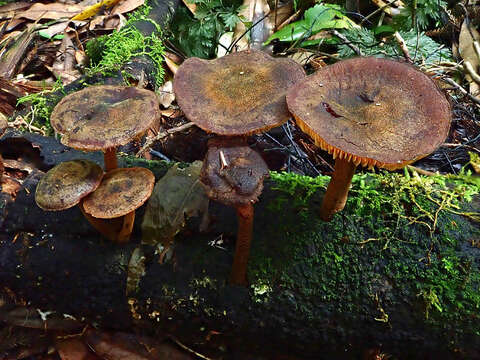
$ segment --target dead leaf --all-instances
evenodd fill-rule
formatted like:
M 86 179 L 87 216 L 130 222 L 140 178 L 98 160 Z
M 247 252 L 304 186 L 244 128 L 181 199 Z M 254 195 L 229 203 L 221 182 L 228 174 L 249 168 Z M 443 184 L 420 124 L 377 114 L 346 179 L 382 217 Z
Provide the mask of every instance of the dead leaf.
M 106 8 L 109 8 L 113 6 L 119 2 L 121 0 L 104 0 L 95 4 L 84 9 L 79 13 L 72 18 L 72 20 L 85 20 L 95 15 L 99 12 Z
M 112 10 L 112 14 L 123 14 L 134 10 L 145 3 L 145 0 L 124 0 L 126 1 L 122 1 L 114 6 Z
M 199 178 L 202 165 L 201 161 L 195 161 L 187 168 L 181 169 L 176 165 L 169 169 L 166 175 L 158 181 L 150 198 L 147 205 L 142 226 L 142 243 L 146 244 L 155 245 L 160 243 L 167 247 L 170 244 L 176 234 L 181 231 L 185 223 L 186 219 L 206 212 L 208 208 L 208 199 Z
M 20 18 L 24 18 L 36 21 L 40 19 L 53 19 L 70 18 L 83 10 L 83 7 L 76 5 L 71 5 L 55 2 L 47 4 L 40 3 L 36 3 L 27 10 L 20 13 L 16 17 Z
M 480 60 L 479 56 L 475 50 L 474 42 L 480 43 L 480 36 L 479 32 L 465 21 L 463 21 L 459 37 L 459 52 L 464 61 L 470 63 L 474 71 L 479 75 L 479 70 Z M 469 82 L 470 86 L 470 93 L 475 96 L 480 94 L 480 85 L 474 81 L 471 76 L 467 74 L 466 77 Z
M 18 1 L 20 2 L 16 2 L 0 6 L 0 19 L 7 19 L 11 18 L 19 12 L 29 8 L 29 7 L 33 5 L 29 2 Z
M 58 50 L 56 55 L 56 59 L 52 67 L 45 66 L 54 74 L 56 78 L 60 78 L 64 86 L 78 79 L 81 75 L 79 71 L 75 67 L 76 62 L 75 57 L 75 48 L 72 41 L 68 35 L 66 33 Z
M 474 152 L 469 152 L 470 158 L 470 163 L 474 170 L 477 174 L 480 174 L 480 155 Z
M 56 340 L 55 347 L 62 360 L 90 360 L 101 359 L 92 353 L 82 340 L 75 338 L 70 339 L 62 340 Z
M 196 8 L 196 4 L 192 3 L 194 2 L 189 2 L 189 0 L 182 0 L 185 6 L 190 10 L 192 14 L 195 14 Z
M 243 9 L 239 14 L 245 18 L 247 22 L 254 23 L 258 22 L 250 32 L 250 44 L 247 37 L 243 36 L 236 44 L 236 50 L 239 51 L 244 50 L 250 47 L 257 49 L 263 49 L 263 43 L 273 32 L 273 19 L 266 18 L 261 21 L 259 20 L 263 17 L 271 10 L 266 0 L 244 0 L 242 5 Z M 246 28 L 243 22 L 238 22 L 234 31 L 234 39 L 237 39 L 244 34 Z
M 133 251 L 129 261 L 127 273 L 126 288 L 126 295 L 128 296 L 133 293 L 137 292 L 139 283 L 140 283 L 141 279 L 145 274 L 145 257 L 141 248 L 137 246 Z
M 161 88 L 158 91 L 159 94 L 158 97 L 160 103 L 164 108 L 168 108 L 173 102 L 175 99 L 175 95 L 173 91 L 173 83 L 170 79 L 170 81 L 165 82 Z

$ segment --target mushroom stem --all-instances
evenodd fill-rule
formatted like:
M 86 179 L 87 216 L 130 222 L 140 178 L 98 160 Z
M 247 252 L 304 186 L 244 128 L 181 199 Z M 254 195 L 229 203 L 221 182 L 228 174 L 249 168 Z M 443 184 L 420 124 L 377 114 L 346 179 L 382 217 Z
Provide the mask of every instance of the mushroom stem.
M 133 211 L 123 216 L 123 222 L 122 227 L 117 236 L 116 241 L 118 243 L 125 243 L 129 241 L 133 228 L 135 217 L 135 211 Z
M 110 147 L 112 148 L 107 148 L 104 154 L 105 171 L 107 172 L 114 169 L 118 168 L 118 163 L 116 155 L 116 148 L 114 147 Z
M 240 285 L 246 285 L 247 283 L 246 274 L 253 228 L 254 208 L 252 204 L 248 204 L 237 206 L 236 208 L 238 223 L 238 228 L 236 246 L 230 279 L 231 284 Z
M 356 168 L 355 164 L 345 159 L 336 158 L 334 172 L 332 175 L 331 180 L 328 186 L 321 206 L 320 215 L 321 219 L 325 221 L 329 221 L 332 219 L 333 215 L 340 211 L 344 208 L 348 195 L 350 185 Z
M 118 226 L 119 228 L 118 222 L 114 221 L 117 219 L 108 219 L 108 220 L 96 218 L 85 212 L 83 205 L 83 199 L 78 205 L 78 206 L 85 218 L 95 229 L 112 242 L 116 242 L 119 233 Z

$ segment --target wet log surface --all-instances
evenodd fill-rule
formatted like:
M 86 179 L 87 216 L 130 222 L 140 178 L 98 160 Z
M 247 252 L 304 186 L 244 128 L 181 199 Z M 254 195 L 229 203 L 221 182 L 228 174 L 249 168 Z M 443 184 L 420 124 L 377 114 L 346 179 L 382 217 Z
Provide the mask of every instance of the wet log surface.
M 62 161 L 74 158 L 89 158 L 102 164 L 101 153 L 82 153 L 66 148 L 51 138 L 29 135 L 22 136 L 9 134 L 0 140 L 0 149 L 8 161 L 23 147 L 22 159 L 35 167 L 25 178 L 14 199 L 2 191 L 0 215 L 0 286 L 3 292 L 42 310 L 71 315 L 86 322 L 117 330 L 137 329 L 152 334 L 168 331 L 196 348 L 218 353 L 220 343 L 230 349 L 248 348 L 250 353 L 272 354 L 283 351 L 317 359 L 345 356 L 351 359 L 359 350 L 378 345 L 386 352 L 405 358 L 436 358 L 447 353 L 449 358 L 480 358 L 480 294 L 480 226 L 472 214 L 480 211 L 478 178 L 461 178 L 438 179 L 428 186 L 426 180 L 418 180 L 426 190 L 423 196 L 413 178 L 409 189 L 400 175 L 365 176 L 354 179 L 351 196 L 344 212 L 328 224 L 319 221 L 315 213 L 324 191 L 327 179 L 320 185 L 309 180 L 277 177 L 268 181 L 260 201 L 255 207 L 255 229 L 248 275 L 250 287 L 230 286 L 228 282 L 233 253 L 236 223 L 234 211 L 213 203 L 210 207 L 212 222 L 208 233 L 198 233 L 198 220 L 194 219 L 176 239 L 172 258 L 161 264 L 154 247 L 139 244 L 142 210 L 139 211 L 133 238 L 128 245 L 116 246 L 100 238 L 83 218 L 78 208 L 56 213 L 44 212 L 34 204 L 35 187 L 43 171 Z M 137 291 L 126 295 L 127 270 L 131 255 L 139 247 L 145 256 L 145 274 L 140 278 Z M 128 159 L 124 164 L 152 167 L 158 179 L 166 172 L 167 164 Z M 401 215 L 392 215 L 380 198 L 383 194 L 393 202 L 400 195 Z M 472 201 L 452 204 L 459 207 L 446 210 L 452 198 L 449 193 Z M 447 195 L 436 197 L 427 187 Z M 428 203 L 428 196 L 439 203 Z M 373 205 L 380 201 L 381 211 Z M 401 195 L 394 190 L 403 186 Z M 311 197 L 305 195 L 317 188 Z

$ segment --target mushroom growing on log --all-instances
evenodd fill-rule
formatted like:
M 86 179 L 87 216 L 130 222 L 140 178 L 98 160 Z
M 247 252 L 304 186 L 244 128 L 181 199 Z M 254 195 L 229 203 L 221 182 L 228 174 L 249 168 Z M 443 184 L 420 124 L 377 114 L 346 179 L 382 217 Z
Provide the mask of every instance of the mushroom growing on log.
M 409 65 L 386 59 L 367 57 L 341 61 L 321 69 L 289 89 L 287 96 L 287 104 L 301 130 L 309 135 L 320 148 L 329 152 L 335 160 L 335 169 L 325 195 L 320 212 L 323 220 L 330 221 L 334 214 L 342 210 L 346 202 L 352 177 L 358 165 L 383 168 L 392 170 L 401 168 L 433 152 L 444 140 L 448 134 L 451 120 L 450 104 L 444 94 L 428 76 Z
M 222 143 L 226 146 L 230 143 L 236 144 L 242 140 L 246 146 L 245 137 L 262 132 L 281 125 L 287 121 L 290 115 L 286 106 L 285 97 L 287 89 L 305 76 L 305 72 L 300 65 L 289 59 L 276 59 L 260 51 L 247 50 L 209 61 L 197 58 L 189 58 L 178 69 L 174 79 L 174 90 L 178 104 L 188 119 L 207 132 L 223 136 L 216 144 Z M 234 206 L 237 210 L 239 226 L 234 264 L 230 280 L 234 284 L 247 284 L 246 270 L 253 226 L 253 203 L 259 195 L 254 195 L 250 201 L 239 203 L 229 202 L 227 198 L 214 196 L 215 200 Z M 217 182 L 210 182 L 206 169 L 203 178 L 207 184 L 208 191 L 211 195 L 217 191 L 211 187 Z M 229 163 L 219 167 L 224 171 L 227 166 L 231 173 L 237 171 L 233 167 L 237 160 L 232 158 Z M 245 175 L 242 181 L 246 180 L 245 184 L 262 182 L 264 175 L 252 181 L 246 179 L 249 173 L 244 166 Z M 233 153 L 225 147 L 224 151 L 220 148 L 214 151 L 219 157 L 228 152 Z M 216 165 L 205 163 L 204 168 L 212 170 Z M 244 149 L 239 154 L 245 154 L 249 151 Z M 210 158 L 207 154 L 206 162 Z M 216 164 L 219 159 L 214 159 Z M 238 165 L 242 162 L 239 158 Z M 245 185 L 240 184 L 239 188 Z

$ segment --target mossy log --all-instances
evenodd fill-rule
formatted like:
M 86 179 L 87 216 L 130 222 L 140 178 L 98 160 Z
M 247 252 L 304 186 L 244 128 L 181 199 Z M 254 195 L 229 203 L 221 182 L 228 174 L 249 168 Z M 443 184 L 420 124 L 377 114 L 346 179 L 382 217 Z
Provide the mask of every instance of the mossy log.
M 317 212 L 328 180 L 326 176 L 314 179 L 291 174 L 272 174 L 255 209 L 255 227 L 248 272 L 249 287 L 230 286 L 228 282 L 234 246 L 236 222 L 233 210 L 212 203 L 210 207 L 213 222 L 208 232 L 199 234 L 194 220 L 175 238 L 173 256 L 162 264 L 154 247 L 140 244 L 141 235 L 137 225 L 132 242 L 124 246 L 113 245 L 100 238 L 90 227 L 77 208 L 55 213 L 44 212 L 34 204 L 35 186 L 42 173 L 34 171 L 25 179 L 14 200 L 0 208 L 0 285 L 11 295 L 45 311 L 53 311 L 116 329 L 142 329 L 152 332 L 169 331 L 195 347 L 214 348 L 220 343 L 266 354 L 280 350 L 316 358 L 340 358 L 340 353 L 349 354 L 370 346 L 379 346 L 386 352 L 404 359 L 449 358 L 479 359 L 480 355 L 480 184 L 478 176 L 444 176 L 422 177 L 405 173 L 356 174 L 346 207 L 328 223 L 320 221 Z M 49 145 L 40 146 L 40 157 L 59 160 L 76 156 L 99 158 L 98 154 L 81 154 L 35 136 Z M 130 258 L 135 249 L 143 251 L 145 272 L 137 278 L 137 287 L 127 295 L 126 286 Z M 169 164 L 128 159 L 126 163 L 150 167 L 160 179 Z

